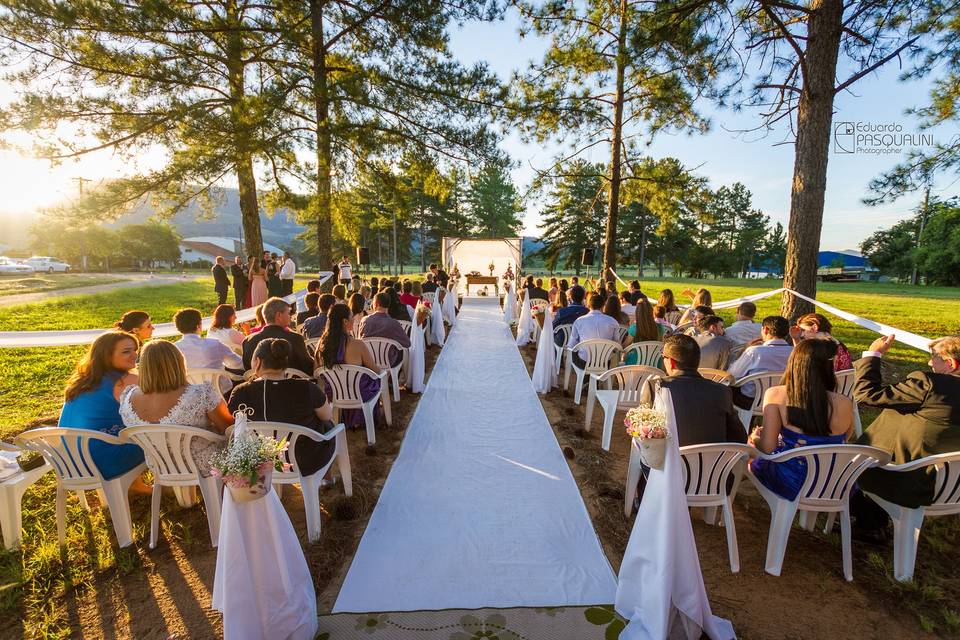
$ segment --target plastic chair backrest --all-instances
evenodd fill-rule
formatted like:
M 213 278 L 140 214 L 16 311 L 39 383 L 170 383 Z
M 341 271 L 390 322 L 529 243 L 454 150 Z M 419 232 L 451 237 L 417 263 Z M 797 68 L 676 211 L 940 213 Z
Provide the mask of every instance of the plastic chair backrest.
M 247 426 L 259 435 L 271 437 L 277 440 L 286 439 L 288 446 L 287 450 L 283 453 L 283 461 L 291 465 L 290 470 L 285 472 L 273 471 L 273 478 L 282 481 L 291 481 L 299 479 L 301 475 L 295 459 L 294 452 L 297 440 L 302 437 L 318 442 L 323 440 L 320 434 L 313 430 L 303 426 L 280 422 L 262 421 L 248 421 Z
M 641 341 L 629 345 L 623 352 L 623 361 L 632 353 L 637 353 L 637 365 L 643 365 L 652 367 L 656 367 L 662 356 L 663 347 L 663 343 L 659 341 Z
M 404 330 L 408 338 L 410 338 L 413 324 L 412 321 L 406 321 L 400 320 L 399 323 Z
M 622 346 L 618 342 L 602 339 L 594 338 L 582 341 L 573 347 L 575 353 L 585 349 L 587 353 L 584 370 L 586 371 L 599 373 L 608 369 L 612 358 L 619 355 L 622 350 Z
M 423 293 L 423 299 L 432 304 L 435 302 L 436 297 L 436 293 L 435 291 L 433 292 L 427 292 Z
M 887 464 L 891 458 L 890 454 L 878 448 L 861 445 L 819 445 L 800 447 L 770 457 L 778 463 L 799 457 L 804 459 L 807 469 L 806 478 L 798 494 L 799 504 L 811 507 L 815 510 L 819 507 L 835 507 L 845 502 L 854 483 L 861 473 L 870 467 Z
M 618 330 L 617 341 L 622 344 L 623 342 L 629 334 L 629 327 L 627 326 L 619 325 Z
M 676 335 L 685 333 L 686 330 L 694 326 L 696 324 L 693 322 L 687 322 L 681 325 L 677 325 L 674 329 L 667 332 L 664 337 L 671 335 Z
M 125 428 L 120 433 L 120 439 L 139 445 L 144 451 L 147 467 L 161 481 L 187 481 L 198 478 L 199 468 L 190 451 L 190 442 L 195 438 L 227 444 L 224 438 L 204 429 L 190 426 L 167 424 L 150 424 Z
M 124 443 L 118 438 L 95 430 L 58 427 L 50 427 L 25 431 L 15 438 L 15 442 L 23 448 L 38 452 L 50 463 L 59 479 L 66 485 L 89 483 L 93 481 L 103 482 L 103 478 L 93 461 L 90 453 L 89 446 L 91 440 L 99 440 L 107 443 L 120 445 Z
M 201 384 L 208 381 L 216 389 L 230 388 L 233 383 L 229 373 L 223 369 L 201 368 L 195 368 L 186 370 L 187 381 L 192 384 Z M 221 385 L 221 379 L 226 381 L 225 387 Z
M 849 398 L 853 399 L 853 391 L 855 380 L 855 369 L 845 369 L 847 370 L 836 371 L 835 374 L 837 385 L 836 392 Z
M 305 343 L 308 352 L 311 357 L 314 357 L 318 345 L 320 341 L 320 337 L 316 338 L 311 338 L 306 340 Z
M 533 298 L 530 302 L 531 308 L 531 312 L 536 313 L 542 313 L 545 308 L 550 305 L 547 300 L 540 298 Z
M 699 368 L 698 373 L 703 377 L 709 380 L 723 384 L 726 386 L 732 385 L 735 381 L 732 375 L 725 371 L 711 368 Z
M 362 366 L 341 364 L 330 368 L 319 368 L 315 370 L 315 377 L 318 381 L 322 379 L 327 382 L 332 392 L 334 403 L 350 403 L 359 405 L 362 401 L 360 385 L 364 377 L 379 378 L 372 370 Z
M 751 449 L 748 445 L 737 443 L 713 443 L 681 447 L 680 451 L 683 468 L 685 493 L 689 497 L 718 497 L 726 495 L 727 480 L 740 461 L 749 458 Z
M 554 335 L 555 342 L 556 344 L 556 337 L 558 333 L 562 334 L 562 340 L 561 345 L 566 346 L 569 340 L 571 329 L 572 331 L 572 324 L 563 324 L 565 325 L 555 326 L 553 331 Z
M 761 372 L 749 375 L 735 381 L 734 386 L 741 387 L 751 382 L 754 384 L 755 392 L 753 399 L 753 404 L 750 410 L 756 415 L 761 415 L 761 410 L 763 397 L 767 389 L 780 384 L 784 373 L 782 370 L 775 372 Z
M 929 456 L 899 465 L 888 465 L 885 469 L 894 472 L 910 472 L 927 469 L 931 466 L 935 468 L 934 496 L 929 506 L 922 507 L 928 515 L 946 515 L 960 512 L 960 451 Z
M 286 368 L 284 371 L 284 379 L 295 379 L 314 380 L 311 376 L 298 369 L 292 368 Z
M 605 372 L 597 377 L 598 386 L 608 380 L 612 380 L 614 388 L 623 391 L 640 391 L 648 379 L 666 375 L 663 371 L 658 368 L 641 365 L 626 365 L 616 367 Z
M 392 357 L 396 354 L 402 354 L 404 349 L 397 341 L 388 338 L 380 337 L 364 337 L 363 341 L 369 348 L 377 365 L 382 368 L 393 368 Z

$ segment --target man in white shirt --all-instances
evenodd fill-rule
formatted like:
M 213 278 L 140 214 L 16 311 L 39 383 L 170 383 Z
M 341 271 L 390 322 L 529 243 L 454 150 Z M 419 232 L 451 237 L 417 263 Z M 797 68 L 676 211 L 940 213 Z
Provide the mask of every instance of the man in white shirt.
M 296 264 L 287 251 L 283 252 L 283 260 L 279 275 L 281 280 L 281 295 L 285 297 L 293 293 L 294 280 L 296 273 Z
M 593 293 L 589 299 L 590 312 L 576 319 L 572 326 L 567 346 L 571 348 L 584 340 L 593 339 L 603 339 L 617 342 L 619 325 L 618 321 L 602 312 L 603 305 L 605 301 L 604 297 L 597 293 Z M 572 354 L 574 363 L 580 368 L 584 367 L 586 363 L 587 352 L 584 348 Z
M 343 256 L 341 262 L 337 265 L 339 273 L 339 283 L 349 287 L 352 277 L 352 266 L 347 256 Z
M 750 301 L 741 303 L 736 312 L 736 321 L 725 329 L 725 336 L 734 343 L 731 355 L 731 361 L 736 359 L 750 343 L 760 338 L 761 330 L 761 324 L 753 321 L 756 313 L 756 305 Z
M 762 321 L 761 332 L 762 344 L 747 348 L 739 358 L 727 370 L 736 380 L 755 373 L 784 371 L 793 347 L 785 341 L 789 333 L 789 322 L 781 316 L 768 316 Z M 743 409 L 751 408 L 755 394 L 755 385 L 751 382 L 742 388 L 734 387 L 734 404 Z
M 243 362 L 241 357 L 219 340 L 201 337 L 201 326 L 202 318 L 200 312 L 195 309 L 188 308 L 179 310 L 174 317 L 174 323 L 177 329 L 183 336 L 175 345 L 183 355 L 185 360 L 187 369 L 223 369 L 230 368 L 243 372 Z M 222 379 L 220 392 L 226 392 L 230 390 L 230 384 Z

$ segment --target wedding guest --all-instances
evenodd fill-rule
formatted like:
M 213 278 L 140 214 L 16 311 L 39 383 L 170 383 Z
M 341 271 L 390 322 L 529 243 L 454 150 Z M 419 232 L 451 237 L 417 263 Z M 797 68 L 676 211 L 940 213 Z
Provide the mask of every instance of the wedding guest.
M 579 286 L 579 277 L 577 276 L 572 276 L 571 281 L 571 287 L 575 286 Z
M 411 319 L 406 305 L 401 302 L 399 294 L 395 288 L 391 287 L 385 291 L 390 297 L 390 304 L 388 313 L 392 319 L 399 320 L 410 321 Z M 440 300 L 440 294 L 438 294 L 438 303 Z
M 266 322 L 263 313 L 263 304 L 260 304 L 254 309 L 256 325 L 249 330 L 248 336 L 259 332 L 266 326 Z
M 836 380 L 833 370 L 832 360 L 836 352 L 836 344 L 823 340 L 803 341 L 793 349 L 787 362 L 782 384 L 768 389 L 763 397 L 763 424 L 750 435 L 749 442 L 763 453 L 773 454 L 804 446 L 843 444 L 854 428 L 853 401 L 836 392 Z M 795 500 L 808 472 L 804 460 L 799 458 L 779 463 L 756 458 L 750 461 L 751 472 L 764 486 L 786 500 Z
M 279 273 L 279 277 L 281 281 L 281 296 L 288 296 L 293 293 L 294 281 L 297 270 L 297 265 L 288 252 L 284 251 L 281 267 Z
M 768 316 L 762 321 L 761 334 L 762 344 L 748 347 L 738 359 L 728 368 L 728 372 L 737 380 L 749 375 L 762 372 L 784 371 L 793 347 L 785 341 L 789 333 L 789 322 L 781 316 Z M 742 409 L 749 409 L 752 405 L 755 394 L 755 386 L 752 382 L 740 387 L 733 387 L 734 403 Z
M 307 319 L 314 317 L 319 313 L 319 304 L 320 294 L 317 292 L 309 292 L 304 297 L 304 302 L 306 309 L 298 313 L 296 317 L 296 326 L 301 327 Z
M 352 293 L 356 293 L 360 292 L 360 288 L 362 284 L 360 276 L 354 273 L 351 279 L 350 290 Z
M 630 317 L 621 310 L 620 301 L 619 297 L 616 295 L 608 295 L 603 307 L 603 312 L 607 315 L 615 320 L 621 325 L 629 325 L 630 321 Z
M 358 320 L 362 318 L 366 315 L 365 311 L 366 301 L 360 293 L 352 293 L 349 300 L 349 305 L 351 309 L 351 312 Z
M 370 278 L 370 285 L 372 292 L 376 293 L 379 292 L 379 278 L 374 276 Z
M 629 336 L 633 342 L 661 341 L 667 329 L 654 321 L 652 309 L 649 300 L 644 297 L 639 300 L 635 308 L 635 320 L 629 329 Z M 624 365 L 636 365 L 638 361 L 638 356 L 636 352 L 632 352 L 626 355 Z M 662 369 L 662 361 L 654 365 Z M 698 362 L 699 360 L 699 346 L 698 348 Z
M 630 305 L 636 305 L 640 298 L 647 297 L 642 292 L 640 284 L 638 280 L 632 280 L 629 285 L 629 289 L 628 291 L 630 298 Z M 616 290 L 614 284 L 613 290 Z
M 729 326 L 725 328 L 725 335 L 733 344 L 731 355 L 731 362 L 739 356 L 747 346 L 760 338 L 761 324 L 753 321 L 756 314 L 756 305 L 752 302 L 747 301 L 740 304 L 736 310 L 736 321 Z
M 138 310 L 134 310 L 124 313 L 120 320 L 114 324 L 114 329 L 130 334 L 136 337 L 140 344 L 142 344 L 151 339 L 154 329 L 150 316 L 146 312 Z
M 550 287 L 548 294 L 548 303 L 555 304 L 557 296 L 559 292 L 558 281 L 556 277 L 551 277 L 549 281 Z
M 300 328 L 301 333 L 308 339 L 320 338 L 325 329 L 329 310 L 336 302 L 336 298 L 331 294 L 324 294 L 320 296 L 318 303 L 318 312 L 316 316 L 307 319 Z
M 633 316 L 635 312 L 635 305 L 632 301 L 632 297 L 629 291 L 625 290 L 619 293 L 619 298 L 621 310 L 628 318 Z M 641 298 L 645 300 L 645 297 Z
M 701 355 L 701 367 L 722 370 L 726 370 L 730 356 L 730 352 L 734 344 L 724 335 L 724 325 L 721 317 L 714 315 L 701 317 L 698 322 L 699 333 L 695 339 L 700 349 Z
M 339 277 L 339 284 L 344 285 L 344 292 L 345 290 L 345 286 L 351 282 L 352 278 L 352 266 L 348 258 L 345 254 L 336 266 Z M 338 297 L 341 301 L 344 297 Z
M 241 374 L 244 370 L 244 361 L 232 349 L 216 338 L 202 338 L 202 318 L 199 310 L 187 308 L 179 310 L 174 317 L 174 324 L 183 337 L 175 343 L 175 347 L 182 353 L 187 369 L 232 369 Z M 228 381 L 222 379 L 220 392 L 229 392 L 230 386 Z
M 234 351 L 239 353 L 242 349 L 242 343 L 245 338 L 244 334 L 240 331 L 234 328 L 236 321 L 236 313 L 233 306 L 225 304 L 217 307 L 214 312 L 212 324 L 207 333 L 208 338 L 216 339 Z
M 657 305 L 664 308 L 664 317 L 667 322 L 674 326 L 678 324 L 681 317 L 682 313 L 675 304 L 674 295 L 671 289 L 662 289 L 659 295 Z
M 662 327 L 664 331 L 672 331 L 676 327 L 668 322 L 666 318 L 667 313 L 665 308 L 659 304 L 653 306 L 653 314 L 655 322 Z
M 277 253 L 270 253 L 265 269 L 267 280 L 268 295 L 271 297 L 280 297 L 282 294 L 282 285 L 279 273 L 280 268 Z
M 561 297 L 567 298 L 570 286 L 568 281 L 565 279 L 560 279 L 559 281 L 558 298 Z M 568 299 L 564 301 L 564 307 L 566 304 L 569 300 Z
M 254 258 L 251 262 L 248 276 L 249 280 L 249 296 L 250 302 L 249 306 L 256 307 L 263 304 L 268 298 L 267 276 L 260 262 Z
M 129 427 L 153 424 L 170 424 L 195 427 L 222 434 L 234 421 L 221 393 L 208 382 L 197 384 L 188 383 L 184 357 L 175 345 L 162 339 L 148 344 L 143 348 L 138 366 L 139 378 L 137 384 L 128 386 L 121 395 L 119 411 L 125 426 Z M 223 448 L 223 444 L 195 437 L 190 440 L 190 453 L 198 465 L 201 475 L 210 476 L 209 456 Z
M 419 281 L 413 281 L 411 289 L 411 295 L 415 298 L 420 302 L 422 301 L 423 293 L 422 286 Z
M 854 396 L 859 405 L 881 409 L 880 415 L 865 430 L 857 443 L 878 447 L 893 454 L 893 464 L 904 464 L 928 456 L 960 450 L 960 336 L 948 336 L 930 342 L 930 371 L 913 371 L 902 381 L 887 385 L 882 381 L 881 362 L 896 337 L 891 335 L 876 339 L 855 363 L 856 377 Z M 861 475 L 858 483 L 860 488 L 901 506 L 912 508 L 930 504 L 934 496 L 934 477 L 929 471 L 895 472 L 874 468 Z M 873 509 L 864 509 L 861 497 L 852 503 L 858 529 L 876 530 L 888 522 L 885 512 L 868 500 Z
M 597 338 L 618 342 L 619 322 L 602 311 L 605 301 L 599 293 L 593 293 L 590 298 L 590 310 L 587 314 L 577 318 L 573 323 L 567 346 L 571 348 L 584 340 Z M 586 350 L 579 350 L 572 353 L 573 362 L 580 368 L 585 367 L 587 354 Z
M 342 284 L 338 284 L 333 287 L 332 292 L 337 302 L 345 304 L 346 302 L 347 293 L 346 286 Z
M 589 311 L 584 304 L 586 292 L 579 284 L 574 284 L 569 291 L 570 304 L 562 309 L 559 309 L 554 319 L 554 328 L 565 325 L 571 325 L 579 318 L 586 315 Z M 564 346 L 561 339 L 561 334 L 555 334 L 555 340 L 556 346 L 560 347 Z
M 420 298 L 413 295 L 413 284 L 410 280 L 406 280 L 403 282 L 402 289 L 403 293 L 399 296 L 400 302 L 411 307 L 416 308 Z
M 683 293 L 692 297 L 692 302 L 690 306 L 683 314 L 677 324 L 682 324 L 695 320 L 692 316 L 693 310 L 700 306 L 712 309 L 712 296 L 708 289 L 702 288 L 695 293 L 688 289 Z
M 543 279 L 537 278 L 533 287 L 528 287 L 528 291 L 529 299 L 532 300 L 537 299 L 548 300 L 549 294 L 543 287 Z M 533 277 L 528 277 L 528 282 L 534 282 Z
M 211 269 L 215 285 L 215 291 L 218 297 L 218 304 L 225 304 L 231 283 L 226 270 L 223 256 L 216 256 L 215 263 Z
M 232 284 L 235 298 L 235 309 L 241 309 L 245 308 L 246 296 L 248 285 L 247 276 L 242 257 L 238 255 L 235 257 L 234 262 L 230 269 L 233 280 Z
M 267 338 L 257 344 L 252 356 L 252 364 L 255 375 L 253 379 L 234 388 L 229 401 L 230 411 L 237 411 L 242 405 L 253 410 L 250 420 L 280 422 L 303 426 L 320 433 L 329 432 L 334 426 L 332 422 L 333 408 L 326 395 L 313 381 L 297 378 L 285 378 L 285 370 L 292 366 L 291 360 L 292 354 L 290 343 L 281 339 Z M 331 459 L 335 451 L 335 442 L 331 440 L 318 442 L 306 437 L 299 437 L 292 452 L 302 475 L 311 475 L 326 465 Z
M 243 342 L 243 363 L 244 369 L 250 369 L 252 362 L 253 353 L 260 341 L 270 338 L 276 338 L 288 341 L 291 346 L 290 362 L 292 367 L 312 376 L 313 372 L 312 360 L 306 348 L 304 337 L 298 333 L 288 330 L 291 314 L 289 304 L 281 298 L 271 298 L 264 304 L 263 315 L 268 324 L 257 334 L 248 336 Z
M 389 316 L 390 294 L 382 292 L 375 297 L 374 312 L 368 316 L 362 318 L 359 322 L 358 338 L 380 337 L 390 339 L 399 343 L 402 347 L 409 348 L 412 344 L 406 332 L 397 320 Z M 391 355 L 391 364 L 395 366 L 401 362 L 403 354 L 399 351 Z
M 700 332 L 699 324 L 700 320 L 707 317 L 716 315 L 711 308 L 701 305 L 687 310 L 689 313 L 689 322 L 693 324 L 687 328 L 684 332 L 687 335 L 694 337 L 698 336 Z
M 119 399 L 126 388 L 137 383 L 137 375 L 130 373 L 137 365 L 138 338 L 130 333 L 117 330 L 105 332 L 94 340 L 87 352 L 79 362 L 67 383 L 64 395 L 65 401 L 58 420 L 58 427 L 95 430 L 117 436 L 123 424 L 120 409 Z M 117 478 L 144 462 L 144 454 L 139 446 L 131 444 L 115 445 L 92 439 L 89 444 L 91 459 L 105 479 Z M 136 491 L 151 491 L 138 479 Z
M 798 318 L 795 326 L 789 332 L 795 343 L 800 340 L 807 339 L 825 339 L 837 343 L 837 355 L 834 361 L 835 372 L 853 368 L 851 354 L 845 345 L 831 335 L 832 329 L 832 324 L 826 317 L 818 313 L 810 313 Z
M 556 296 L 554 301 L 553 308 L 554 313 L 558 312 L 559 310 L 568 306 L 568 294 L 566 290 L 561 289 Z
M 330 310 L 326 327 L 316 350 L 315 363 L 316 368 L 333 368 L 340 364 L 357 365 L 365 367 L 378 374 L 382 371 L 374 360 L 368 346 L 360 340 L 351 336 L 354 320 L 347 305 L 336 303 Z M 380 392 L 381 380 L 364 376 L 359 383 L 361 398 L 365 401 L 372 399 Z M 347 426 L 365 425 L 362 411 L 358 409 L 341 411 L 341 420 Z M 332 395 L 329 386 L 325 384 L 326 395 Z

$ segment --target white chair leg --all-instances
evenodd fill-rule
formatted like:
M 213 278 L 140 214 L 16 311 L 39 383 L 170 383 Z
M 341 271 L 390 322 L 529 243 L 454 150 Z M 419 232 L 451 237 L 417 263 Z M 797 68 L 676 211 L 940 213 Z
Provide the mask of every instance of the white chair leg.
M 705 523 L 711 526 L 717 526 L 717 517 L 718 515 L 716 506 L 711 506 L 709 507 L 704 507 L 703 509 L 702 518 Z
M 572 366 L 571 361 L 571 352 L 564 349 L 565 359 L 564 381 L 563 386 L 563 391 L 568 391 L 569 387 Z
M 854 401 L 854 418 L 855 422 L 854 427 L 855 434 L 857 437 L 861 436 L 863 432 L 860 414 L 858 404 Z
M 635 443 L 631 443 L 631 447 L 625 491 L 624 508 L 625 516 L 629 518 L 632 512 L 633 506 L 637 491 L 637 486 L 642 470 L 641 470 L 639 449 Z
M 906 582 L 913 579 L 919 537 L 924 518 L 924 509 L 901 509 L 899 517 L 893 520 L 894 524 L 894 569 L 895 579 L 901 582 Z
M 723 507 L 723 515 L 726 532 L 728 547 L 728 552 L 731 570 L 732 573 L 738 573 L 740 569 L 740 564 L 738 544 L 733 514 L 732 497 L 728 497 Z
M 366 403 L 362 406 L 367 436 L 368 445 L 374 445 L 376 441 L 374 415 L 374 403 Z
M 56 517 L 58 538 L 58 542 L 61 547 L 65 545 L 66 507 L 66 491 L 58 481 L 57 487 L 56 504 Z
M 841 531 L 842 555 L 844 577 L 848 581 L 853 581 L 852 562 L 851 537 L 851 523 L 850 518 L 849 505 L 840 513 Z
M 209 531 L 213 548 L 218 547 L 219 535 L 219 527 L 221 516 L 222 503 L 220 482 L 215 477 L 202 477 L 201 475 L 199 488 L 203 499 L 204 507 L 207 517 Z
M 750 424 L 752 417 L 752 411 L 748 409 L 737 409 L 740 420 L 749 435 L 750 429 Z
M 771 505 L 771 523 L 768 538 L 765 569 L 766 572 L 776 576 L 780 575 L 786 548 L 793 520 L 796 513 L 798 503 L 784 500 L 777 500 L 775 505 Z
M 815 529 L 818 512 L 800 509 L 798 513 L 798 523 L 801 528 L 811 533 Z
M 153 487 L 151 498 L 151 526 L 149 546 L 150 549 L 155 549 L 157 545 L 159 532 L 159 520 L 162 492 L 162 486 L 155 481 Z
M 826 523 L 823 532 L 825 534 L 829 534 L 833 529 L 836 518 L 837 512 L 831 512 L 826 514 Z
M 320 538 L 321 516 L 319 500 L 319 485 L 318 481 L 323 475 L 319 473 L 316 473 L 311 476 L 301 478 L 300 486 L 304 503 L 305 514 L 307 527 L 307 534 L 308 542 L 315 542 Z
M 103 488 L 118 543 L 121 548 L 129 546 L 132 542 L 132 525 L 127 492 L 132 479 L 128 482 L 123 482 L 124 477 L 103 482 Z
M 585 374 L 585 370 L 575 368 L 576 383 L 574 394 L 574 401 L 576 405 L 580 404 L 582 393 L 583 382 Z
M 610 450 L 612 436 L 613 424 L 616 411 L 616 403 L 609 407 L 601 401 L 600 405 L 603 412 L 603 427 L 601 445 L 606 452 Z
M 345 432 L 339 432 L 336 437 L 336 452 L 337 464 L 344 490 L 345 495 L 349 497 L 353 495 L 351 466 Z
M 197 503 L 196 488 L 192 486 L 176 486 L 172 487 L 178 503 L 181 507 L 186 508 L 194 506 Z
M 391 380 L 392 384 L 393 394 L 393 400 L 396 402 L 400 402 L 399 370 L 394 368 L 395 369 L 390 369 L 390 373 L 389 376 Z
M 90 512 L 90 507 L 86 498 L 85 490 L 79 490 L 75 492 L 79 503 L 82 508 L 86 511 Z
M 5 549 L 14 549 L 20 543 L 22 522 L 21 507 L 21 493 L 16 486 L 3 486 L 0 490 L 0 525 Z
M 392 426 L 392 409 L 391 402 L 388 390 L 381 388 L 381 397 L 386 426 Z
M 584 427 L 585 431 L 590 431 L 596 397 L 597 385 L 596 380 L 592 375 L 589 382 L 587 402 L 585 409 L 585 422 Z

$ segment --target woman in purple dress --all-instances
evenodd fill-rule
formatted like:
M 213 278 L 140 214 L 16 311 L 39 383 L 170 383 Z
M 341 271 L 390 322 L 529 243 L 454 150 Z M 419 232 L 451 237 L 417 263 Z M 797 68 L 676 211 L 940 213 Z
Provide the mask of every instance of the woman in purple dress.
M 352 337 L 354 318 L 349 307 L 341 302 L 333 305 L 327 315 L 327 322 L 316 351 L 315 367 L 331 369 L 343 364 L 364 366 L 378 375 L 382 369 L 377 365 L 369 348 L 363 341 Z M 363 377 L 360 382 L 360 394 L 364 401 L 370 400 L 380 392 L 381 380 L 369 377 Z M 339 420 L 348 426 L 364 425 L 364 418 L 361 409 L 343 410 Z M 325 381 L 325 391 L 328 397 L 336 397 L 330 385 Z

